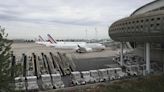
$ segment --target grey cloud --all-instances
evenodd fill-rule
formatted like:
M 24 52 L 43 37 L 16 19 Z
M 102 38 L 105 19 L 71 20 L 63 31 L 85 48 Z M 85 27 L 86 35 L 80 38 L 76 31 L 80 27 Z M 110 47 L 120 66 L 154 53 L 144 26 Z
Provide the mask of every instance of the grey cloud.
M 71 30 L 77 30 L 79 26 L 91 26 L 93 27 L 98 26 L 105 27 L 115 21 L 121 18 L 129 16 L 134 10 L 147 3 L 154 0 L 6 0 L 2 3 L 0 3 L 0 23 L 6 25 L 10 22 L 20 22 L 25 23 L 23 27 L 27 25 L 27 24 L 31 24 L 35 26 L 38 25 L 36 26 L 43 25 L 48 27 L 44 29 L 49 31 L 48 25 L 53 25 L 55 29 L 56 25 L 62 29 L 64 27 L 73 26 L 75 29 L 72 28 Z M 16 28 L 15 27 L 15 31 L 20 29 Z M 36 28 L 35 30 L 41 30 Z M 12 25 L 8 25 L 9 27 Z M 35 29 L 30 29 L 33 30 Z
M 54 2 L 51 2 L 50 1 L 46 3 L 45 1 L 41 0 L 41 2 L 38 1 L 40 0 L 36 0 L 34 3 L 30 0 L 23 0 L 19 3 L 20 0 L 13 0 L 12 4 L 10 3 L 7 4 L 9 5 L 4 4 L 6 5 L 0 4 L 3 6 L 0 6 L 1 7 L 6 7 L 5 13 L 8 14 L 3 20 L 7 19 L 9 21 L 11 18 L 11 21 L 21 21 L 34 22 L 32 21 L 39 22 L 46 21 L 46 19 L 48 23 L 51 18 L 47 17 L 43 18 L 40 18 L 39 14 L 37 18 L 28 18 L 28 16 L 25 16 L 33 12 L 43 12 L 43 16 L 45 12 L 46 13 L 50 15 L 53 12 L 57 14 L 60 12 L 60 8 L 59 7 L 66 7 L 64 6 L 70 7 L 70 11 L 72 11 L 71 13 L 77 13 L 73 11 L 75 10 L 74 9 L 80 10 L 79 11 L 79 16 L 82 16 L 80 14 L 82 14 L 87 13 L 89 13 L 84 11 L 86 10 L 90 10 L 91 14 L 95 12 L 102 14 L 102 18 L 95 20 L 94 20 L 91 18 L 97 16 L 95 15 L 97 14 L 93 15 L 88 14 L 89 15 L 88 18 L 87 15 L 83 18 L 78 17 L 80 18 L 78 19 L 70 18 L 70 16 L 59 17 L 65 14 L 64 13 L 59 14 L 59 16 L 56 16 L 54 13 L 54 19 L 53 17 L 52 22 L 56 22 L 61 23 L 68 24 L 72 23 L 74 25 L 78 25 L 80 24 L 85 25 L 93 23 L 93 25 L 96 24 L 98 24 L 98 22 L 103 22 L 109 19 L 103 19 L 103 14 L 110 17 L 116 17 L 111 14 L 109 14 L 112 9 L 117 11 L 118 9 L 123 8 L 127 9 L 134 3 L 130 4 L 129 3 L 133 2 L 131 0 L 121 1 L 119 0 L 118 2 L 116 1 L 112 1 L 106 0 L 102 1 L 98 0 L 95 0 L 91 2 L 90 0 L 76 0 L 70 1 L 64 0 L 67 2 L 60 2 L 60 4 L 59 5 Z M 123 7 L 117 6 L 121 4 L 125 4 L 125 7 Z M 117 14 L 117 12 L 113 11 L 113 12 Z M 23 1 L 26 2 L 22 4 Z M 17 6 L 13 4 L 15 4 L 19 5 Z M 53 4 L 52 3 L 56 4 L 52 6 Z M 128 3 L 130 6 L 127 6 Z M 50 10 L 52 11 L 48 11 L 48 9 Z M 59 3 L 59 0 L 55 0 L 58 1 Z M 111 9 L 109 8 L 114 7 Z M 8 7 L 11 6 L 11 8 Z M 56 6 L 54 6 L 57 5 L 57 8 Z M 47 10 L 48 12 L 45 11 Z M 9 0 L 7 1 L 9 2 Z M 134 5 L 133 7 L 135 7 Z M 122 11 L 121 13 L 123 13 Z M 2 17 L 4 17 L 3 15 Z M 15 20 L 14 18 L 15 16 Z M 54 9 L 55 8 L 57 9 Z M 67 10 L 66 11 L 67 13 Z

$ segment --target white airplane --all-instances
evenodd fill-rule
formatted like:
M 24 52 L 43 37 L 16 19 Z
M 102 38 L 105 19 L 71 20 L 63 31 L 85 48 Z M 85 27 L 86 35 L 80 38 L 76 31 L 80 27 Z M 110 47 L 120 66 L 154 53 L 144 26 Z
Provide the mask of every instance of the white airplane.
M 46 45 L 46 47 L 49 43 L 50 45 L 50 42 L 46 41 L 39 35 L 39 40 L 34 42 L 41 45 Z
M 78 49 L 78 45 L 83 46 L 87 45 L 86 44 L 86 42 L 58 42 L 52 38 L 50 34 L 47 34 L 48 38 L 48 39 L 50 42 L 51 43 L 46 45 L 48 46 L 52 46 L 56 48 L 65 49 Z
M 47 45 L 52 46 L 56 48 L 69 49 L 75 49 L 77 53 L 78 52 L 88 52 L 97 51 L 101 51 L 105 49 L 105 46 L 99 43 L 93 43 L 79 42 L 58 42 L 51 37 L 49 33 L 48 35 L 47 33 L 48 39 L 51 43 Z

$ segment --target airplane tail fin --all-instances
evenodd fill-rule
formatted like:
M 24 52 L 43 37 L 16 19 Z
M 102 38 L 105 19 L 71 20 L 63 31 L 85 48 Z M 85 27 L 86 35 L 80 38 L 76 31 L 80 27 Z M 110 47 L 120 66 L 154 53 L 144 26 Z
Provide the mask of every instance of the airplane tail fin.
M 80 47 L 79 43 L 77 46 L 80 48 Z
M 39 41 L 44 41 L 44 40 L 39 34 Z
M 52 43 L 57 43 L 57 41 L 52 38 L 50 34 L 47 34 L 48 38 L 48 40 Z

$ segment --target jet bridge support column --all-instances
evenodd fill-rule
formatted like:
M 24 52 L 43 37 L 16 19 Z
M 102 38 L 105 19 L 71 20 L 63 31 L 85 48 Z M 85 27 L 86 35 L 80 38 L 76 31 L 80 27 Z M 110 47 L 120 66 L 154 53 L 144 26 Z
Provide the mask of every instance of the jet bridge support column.
M 26 79 L 27 75 L 26 77 L 27 74 L 26 71 L 27 73 L 26 68 L 27 70 L 27 57 L 24 53 L 22 54 L 23 60 L 23 75 Z
M 27 92 L 28 88 L 27 77 L 27 57 L 23 52 L 22 56 L 23 60 L 23 77 L 25 77 L 25 89 Z
M 120 47 L 120 65 L 123 66 L 123 42 L 121 42 Z
M 34 67 L 33 65 L 34 69 L 34 74 L 37 78 L 38 80 L 38 71 L 37 62 L 36 58 L 37 60 L 35 53 L 32 53 L 33 57 L 33 61 Z
M 150 43 L 146 43 L 146 54 L 145 52 L 146 56 L 146 70 L 147 74 L 150 74 Z

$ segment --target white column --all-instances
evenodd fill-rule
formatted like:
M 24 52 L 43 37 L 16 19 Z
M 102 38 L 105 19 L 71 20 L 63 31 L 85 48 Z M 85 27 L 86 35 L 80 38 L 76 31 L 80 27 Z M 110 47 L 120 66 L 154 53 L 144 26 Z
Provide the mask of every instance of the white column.
M 120 65 L 123 66 L 123 42 L 121 42 L 120 47 Z
M 146 71 L 149 75 L 150 71 L 150 43 L 146 43 Z

